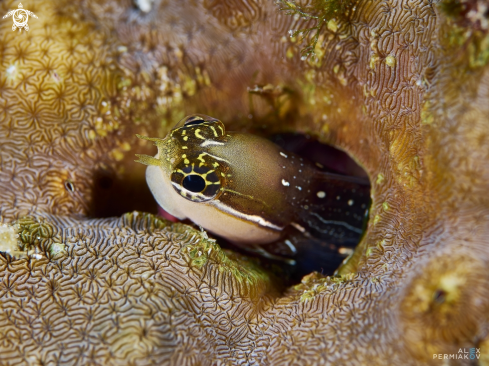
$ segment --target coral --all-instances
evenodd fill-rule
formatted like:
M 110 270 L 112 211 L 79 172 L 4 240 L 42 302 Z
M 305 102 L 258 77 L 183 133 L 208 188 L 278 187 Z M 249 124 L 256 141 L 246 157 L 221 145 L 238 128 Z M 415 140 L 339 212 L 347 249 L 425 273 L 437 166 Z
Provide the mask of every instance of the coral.
M 0 296 L 1 364 L 269 364 L 402 365 L 441 364 L 432 355 L 457 353 L 460 348 L 481 348 L 481 359 L 488 360 L 488 211 L 489 152 L 488 147 L 489 81 L 486 15 L 479 1 L 367 1 L 287 3 L 325 21 L 323 25 L 304 35 L 293 31 L 318 27 L 313 20 L 279 10 L 283 5 L 264 0 L 190 1 L 39 1 L 23 5 L 39 17 L 29 20 L 29 31 L 12 32 L 9 18 L 0 22 L 0 213 L 1 217 Z M 275 279 L 251 260 L 223 249 L 204 233 L 181 224 L 172 224 L 151 214 L 121 214 L 143 206 L 150 211 L 150 195 L 144 184 L 144 171 L 133 162 L 135 153 L 150 153 L 134 134 L 163 136 L 180 117 L 194 112 L 216 116 L 230 128 L 265 133 L 294 130 L 311 134 L 350 153 L 367 171 L 372 181 L 372 205 L 367 233 L 347 263 L 331 278 L 313 272 L 299 284 L 279 293 Z M 313 4 L 345 4 L 345 9 L 321 11 Z M 3 14 L 17 7 L 17 2 L 1 2 Z M 120 217 L 100 218 L 101 213 Z M 469 364 L 463 359 L 452 364 Z
M 305 60 L 310 54 L 315 55 L 315 50 L 319 40 L 320 35 L 323 34 L 323 28 L 327 27 L 328 30 L 335 32 L 338 30 L 338 20 L 347 20 L 354 6 L 354 1 L 336 0 L 314 0 L 310 6 L 303 6 L 293 1 L 279 0 L 278 2 L 281 6 L 280 10 L 285 11 L 287 15 L 292 15 L 300 17 L 310 20 L 314 26 L 303 28 L 296 30 L 289 30 L 289 34 L 292 39 L 298 37 L 305 39 L 312 38 L 311 43 L 301 50 L 302 58 L 300 59 Z
M 1 163 L 0 181 L 2 185 L 0 217 L 16 217 L 36 210 L 47 211 L 59 214 L 78 213 L 86 214 L 91 193 L 93 165 L 102 164 L 104 154 L 117 146 L 117 142 L 99 138 L 108 129 L 107 125 L 98 126 L 95 121 L 103 115 L 102 105 L 104 98 L 109 98 L 111 94 L 101 93 L 102 85 L 110 84 L 109 79 L 113 77 L 110 63 L 107 59 L 107 38 L 95 31 L 93 26 L 55 12 L 61 10 L 53 3 L 34 3 L 29 5 L 29 10 L 42 15 L 39 19 L 30 19 L 30 31 L 21 33 L 9 31 L 8 21 L 2 22 L 0 58 L 2 70 L 0 78 L 1 152 Z M 2 3 L 2 12 L 14 7 L 14 2 Z M 103 150 L 95 148 L 98 144 L 104 146 Z
M 0 269 L 3 279 L 0 291 L 4 311 L 0 317 L 2 353 L 2 362 L 51 363 L 73 364 L 77 359 L 80 364 L 142 364 L 170 361 L 176 364 L 196 364 L 201 357 L 243 355 L 251 345 L 263 311 L 270 305 L 272 291 L 266 276 L 260 276 L 261 271 L 245 265 L 246 259 L 234 260 L 225 256 L 218 246 L 206 239 L 204 234 L 179 224 L 171 225 L 156 216 L 134 212 L 117 219 L 91 220 L 43 215 L 21 220 L 22 232 L 26 238 L 37 237 L 41 227 L 49 227 L 49 234 L 35 244 L 39 247 L 48 248 L 61 242 L 67 247 L 64 254 L 54 258 L 45 249 L 42 256 L 15 260 L 11 257 L 4 258 Z M 197 257 L 206 256 L 206 262 L 195 262 Z M 203 352 L 203 344 L 212 345 Z M 20 343 L 26 344 L 20 354 Z

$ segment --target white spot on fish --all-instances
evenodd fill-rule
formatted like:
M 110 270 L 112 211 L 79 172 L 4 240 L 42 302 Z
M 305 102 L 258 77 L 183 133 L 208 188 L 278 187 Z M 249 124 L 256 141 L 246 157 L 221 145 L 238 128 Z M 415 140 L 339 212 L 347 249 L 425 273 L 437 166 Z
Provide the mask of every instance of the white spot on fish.
M 293 244 L 290 240 L 285 240 L 285 243 L 290 249 L 293 253 L 294 254 L 298 253 L 297 252 L 297 250 Z
M 281 152 L 280 151 L 280 155 L 286 158 L 288 157 L 285 153 Z
M 351 206 L 355 203 L 354 202 L 353 200 L 349 200 L 348 203 L 349 206 Z
M 282 179 L 282 183 L 284 186 L 288 186 L 291 184 L 289 182 L 284 179 Z
M 320 198 L 324 198 L 326 197 L 326 193 L 323 191 L 318 191 L 317 193 L 317 197 Z
M 293 221 L 290 225 L 297 229 L 298 230 L 303 233 L 305 232 L 305 229 L 300 225 L 294 222 Z
M 300 191 L 303 189 L 299 186 L 296 186 L 296 188 Z

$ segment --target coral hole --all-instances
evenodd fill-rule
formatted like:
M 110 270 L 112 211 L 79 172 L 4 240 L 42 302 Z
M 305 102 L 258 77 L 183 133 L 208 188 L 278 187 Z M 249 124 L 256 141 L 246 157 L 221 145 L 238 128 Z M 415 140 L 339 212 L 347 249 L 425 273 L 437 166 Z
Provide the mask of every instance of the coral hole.
M 119 216 L 135 210 L 157 214 L 157 205 L 146 183 L 144 172 L 145 168 L 143 165 L 134 163 L 132 167 L 124 174 L 119 174 L 111 169 L 100 168 L 95 171 L 92 188 L 92 197 L 89 215 L 98 218 L 115 216 Z

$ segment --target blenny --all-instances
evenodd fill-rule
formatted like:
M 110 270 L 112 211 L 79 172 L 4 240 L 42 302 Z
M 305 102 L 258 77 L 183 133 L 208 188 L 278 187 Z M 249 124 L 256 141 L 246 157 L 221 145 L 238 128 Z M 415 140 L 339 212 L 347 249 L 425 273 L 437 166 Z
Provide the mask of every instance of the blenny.
M 227 132 L 223 123 L 217 119 L 203 115 L 195 114 L 185 118 L 176 125 L 164 139 L 136 136 L 154 142 L 158 149 L 157 156 L 137 155 L 137 162 L 148 165 L 146 176 L 149 187 L 160 206 L 170 214 L 180 219 L 189 219 L 204 228 L 235 243 L 246 245 L 266 244 L 280 240 L 286 228 L 293 227 L 305 235 L 320 239 L 339 247 L 345 245 L 349 247 L 358 244 L 370 200 L 370 188 L 368 180 L 321 171 L 312 163 L 293 153 L 284 150 L 267 139 L 247 133 Z

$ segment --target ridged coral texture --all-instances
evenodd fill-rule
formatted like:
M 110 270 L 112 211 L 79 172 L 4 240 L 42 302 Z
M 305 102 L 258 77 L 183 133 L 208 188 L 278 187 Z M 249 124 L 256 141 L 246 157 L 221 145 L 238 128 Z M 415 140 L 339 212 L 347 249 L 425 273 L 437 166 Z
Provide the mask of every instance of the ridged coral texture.
M 256 0 L 182 0 L 58 1 L 24 1 L 22 5 L 39 18 L 29 17 L 29 30 L 12 30 L 12 16 L 0 20 L 0 316 L 0 365 L 472 365 L 471 359 L 442 359 L 463 350 L 479 349 L 480 364 L 489 364 L 489 240 L 489 102 L 489 39 L 487 33 L 487 10 L 483 1 L 361 0 L 317 0 L 308 2 Z M 156 208 L 144 182 L 144 167 L 134 164 L 134 153 L 156 153 L 134 134 L 163 137 L 179 119 L 190 113 L 204 113 L 222 119 L 227 129 L 264 133 L 292 131 L 308 133 L 347 152 L 366 169 L 372 184 L 372 204 L 367 232 L 351 258 L 330 278 L 314 272 L 283 292 L 274 279 L 253 260 L 223 249 L 206 233 L 182 224 L 173 224 L 154 215 L 135 211 Z M 0 14 L 19 8 L 16 1 L 1 1 Z

